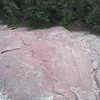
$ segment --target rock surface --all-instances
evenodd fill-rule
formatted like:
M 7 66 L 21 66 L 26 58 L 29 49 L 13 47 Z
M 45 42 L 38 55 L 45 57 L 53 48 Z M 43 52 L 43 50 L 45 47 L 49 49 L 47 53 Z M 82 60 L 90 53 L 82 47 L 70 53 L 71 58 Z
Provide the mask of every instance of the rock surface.
M 20 28 L 12 30 L 11 29 L 6 27 L 7 26 L 0 26 L 0 89 L 0 93 L 1 97 L 5 96 L 5 94 L 7 98 L 4 99 L 0 98 L 0 100 L 100 100 L 99 87 L 100 89 L 100 78 L 99 80 L 100 75 L 99 64 L 100 64 L 99 60 L 100 56 L 100 48 L 97 44 L 100 40 L 95 36 L 83 34 L 79 34 L 74 32 L 72 33 L 66 30 L 62 27 L 56 27 L 48 29 L 29 31 L 28 30 L 24 28 Z

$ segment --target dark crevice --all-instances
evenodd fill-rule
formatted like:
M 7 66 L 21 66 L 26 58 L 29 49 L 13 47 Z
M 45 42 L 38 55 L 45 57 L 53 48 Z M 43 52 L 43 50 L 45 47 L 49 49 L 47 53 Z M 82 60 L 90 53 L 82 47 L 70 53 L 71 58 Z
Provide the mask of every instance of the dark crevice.
M 9 52 L 15 51 L 21 49 L 19 48 L 14 48 L 16 49 L 6 50 L 2 51 L 1 54 L 3 54 Z

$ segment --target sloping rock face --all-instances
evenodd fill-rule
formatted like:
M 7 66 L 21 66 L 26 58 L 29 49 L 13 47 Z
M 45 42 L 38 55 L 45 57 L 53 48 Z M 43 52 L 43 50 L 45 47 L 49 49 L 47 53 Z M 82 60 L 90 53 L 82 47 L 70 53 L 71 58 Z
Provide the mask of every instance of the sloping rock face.
M 23 28 L 19 29 L 16 29 L 12 30 L 5 27 L 0 30 L 0 90 L 2 94 L 3 95 L 7 95 L 8 100 L 96 100 L 91 97 L 91 96 L 93 92 L 93 75 L 91 74 L 92 70 L 91 71 L 92 67 L 90 56 L 88 54 L 87 50 L 81 41 L 72 37 L 72 33 L 68 31 L 61 27 L 56 27 L 48 29 L 29 31 Z M 98 74 L 98 78 L 99 76 L 100 74 Z

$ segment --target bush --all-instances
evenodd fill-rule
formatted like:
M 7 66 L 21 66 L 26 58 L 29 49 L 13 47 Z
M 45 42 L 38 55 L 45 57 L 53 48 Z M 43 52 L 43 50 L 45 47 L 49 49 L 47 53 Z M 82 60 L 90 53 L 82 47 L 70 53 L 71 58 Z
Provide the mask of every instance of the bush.
M 37 26 L 42 23 L 51 23 L 59 25 L 63 25 L 65 26 L 71 23 L 75 20 L 80 20 L 86 23 L 87 26 L 94 30 L 99 30 L 100 24 L 100 1 L 98 0 L 0 0 L 0 18 L 6 22 L 12 23 L 16 23 L 16 20 L 20 20 L 19 19 L 27 21 L 32 24 Z
M 15 18 L 15 17 L 19 12 L 18 11 L 19 9 L 15 3 L 16 2 L 12 2 L 11 0 L 0 0 L 0 19 L 4 20 L 2 21 L 7 21 L 9 19 Z
M 90 6 L 89 7 L 89 12 L 85 19 L 87 24 L 93 31 L 100 32 L 100 1 L 98 0 L 88 0 Z
M 69 1 L 71 0 L 23 0 L 25 1 L 17 0 L 1 0 L 0 3 L 0 8 L 1 6 L 0 13 L 3 16 L 1 16 L 3 20 L 9 20 L 9 18 L 14 20 L 16 18 L 22 17 L 24 19 L 31 20 L 37 22 L 42 22 L 40 21 L 45 22 L 63 24 L 65 25 L 72 21 L 75 18 L 73 9 L 71 8 L 75 5 L 71 2 L 74 0 Z
M 26 0 L 25 4 L 26 8 L 25 6 L 26 9 L 24 10 L 25 12 L 24 18 L 36 20 L 34 21 L 41 21 L 54 23 L 58 23 L 65 24 L 69 22 L 73 19 L 74 15 L 71 7 L 70 5 L 72 4 L 69 5 L 70 2 L 68 3 L 69 0 L 68 1 L 64 0 L 33 0 L 35 1 L 29 0 L 31 1 L 27 0 Z

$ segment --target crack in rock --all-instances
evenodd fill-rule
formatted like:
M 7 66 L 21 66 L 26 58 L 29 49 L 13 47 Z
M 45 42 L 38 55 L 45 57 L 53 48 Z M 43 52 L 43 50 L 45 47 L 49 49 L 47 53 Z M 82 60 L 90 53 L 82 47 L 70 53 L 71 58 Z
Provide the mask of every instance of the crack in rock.
M 15 51 L 20 49 L 22 48 L 14 48 L 16 49 L 6 50 L 2 51 L 1 54 L 3 54 L 9 52 Z

